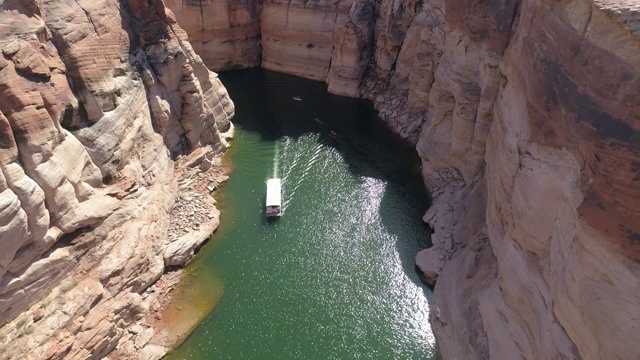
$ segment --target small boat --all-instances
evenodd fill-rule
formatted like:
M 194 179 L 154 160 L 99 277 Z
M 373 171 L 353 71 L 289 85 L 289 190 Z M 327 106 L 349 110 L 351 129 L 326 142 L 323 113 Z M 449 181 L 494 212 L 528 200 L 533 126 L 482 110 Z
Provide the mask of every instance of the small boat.
M 294 100 L 298 101 L 302 101 L 303 100 L 299 97 L 293 97 Z
M 266 216 L 269 217 L 282 216 L 281 201 L 281 180 L 277 178 L 274 178 L 267 181 L 266 209 Z
M 337 135 L 338 134 L 334 131 L 332 129 L 329 133 L 329 137 L 333 139 L 335 139 Z

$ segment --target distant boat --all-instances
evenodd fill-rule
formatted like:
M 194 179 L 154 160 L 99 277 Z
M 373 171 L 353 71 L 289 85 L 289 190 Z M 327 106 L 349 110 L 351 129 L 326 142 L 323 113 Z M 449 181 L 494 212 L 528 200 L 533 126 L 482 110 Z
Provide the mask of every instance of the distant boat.
M 281 180 L 277 178 L 274 178 L 267 181 L 266 209 L 266 216 L 269 217 L 282 216 L 281 201 Z
M 294 100 L 298 101 L 302 101 L 303 100 L 299 97 L 293 97 Z
M 329 137 L 333 139 L 335 139 L 337 135 L 338 134 L 334 131 L 332 129 L 329 133 Z

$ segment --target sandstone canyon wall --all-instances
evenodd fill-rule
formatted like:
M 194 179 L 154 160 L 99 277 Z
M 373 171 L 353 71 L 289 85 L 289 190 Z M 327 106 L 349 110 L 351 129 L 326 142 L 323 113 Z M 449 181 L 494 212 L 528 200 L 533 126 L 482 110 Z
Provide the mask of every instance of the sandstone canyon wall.
M 433 194 L 433 205 L 424 218 L 434 228 L 433 247 L 419 254 L 416 261 L 427 277 L 437 280 L 432 311 L 433 327 L 444 358 L 598 359 L 603 358 L 633 359 L 640 358 L 640 300 L 640 47 L 640 5 L 634 0 L 415 0 L 262 1 L 249 11 L 245 2 L 208 0 L 197 6 L 203 17 L 227 16 L 216 34 L 235 29 L 229 25 L 238 8 L 250 14 L 240 24 L 260 29 L 260 47 L 252 59 L 264 67 L 327 82 L 330 92 L 372 99 L 382 115 L 401 135 L 417 143 L 426 181 Z M 243 55 L 220 63 L 207 63 L 215 69 L 245 64 Z M 255 43 L 254 33 L 239 42 L 235 31 L 232 40 L 237 54 L 249 43 Z M 216 15 L 206 11 L 223 6 L 225 10 Z M 179 13 L 190 1 L 172 7 Z
M 259 24 L 261 5 L 259 1 L 248 0 L 232 1 L 180 0 L 164 0 L 165 5 L 172 9 L 179 24 L 189 35 L 189 41 L 194 49 L 208 66 L 212 65 L 218 71 L 252 67 L 260 65 L 260 29 Z
M 125 329 L 145 314 L 150 304 L 140 295 L 164 273 L 166 266 L 183 264 L 217 225 L 217 216 L 193 231 L 197 234 L 168 237 L 173 219 L 169 216 L 176 200 L 176 187 L 184 168 L 174 166 L 175 159 L 185 159 L 182 163 L 204 161 L 227 147 L 218 129 L 227 130 L 234 108 L 216 74 L 210 73 L 188 43 L 187 37 L 160 1 L 74 0 L 0 0 L 0 213 L 0 358 L 101 358 L 118 346 L 121 352 L 141 352 L 156 358 L 163 350 L 146 345 L 152 334 L 145 329 L 143 340 L 127 343 L 119 340 L 133 336 Z

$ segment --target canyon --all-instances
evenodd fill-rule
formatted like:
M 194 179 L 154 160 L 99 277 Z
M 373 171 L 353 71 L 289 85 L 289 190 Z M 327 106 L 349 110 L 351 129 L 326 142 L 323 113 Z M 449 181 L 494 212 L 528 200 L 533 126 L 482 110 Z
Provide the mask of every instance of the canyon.
M 433 205 L 424 218 L 433 228 L 433 247 L 418 254 L 416 263 L 435 287 L 431 321 L 443 358 L 518 358 L 541 359 L 572 358 L 638 358 L 640 278 L 640 211 L 636 205 L 640 197 L 640 110 L 638 106 L 640 65 L 640 4 L 629 0 L 592 0 L 450 1 L 446 0 L 242 1 L 166 1 L 211 70 L 226 70 L 259 64 L 264 68 L 327 82 L 330 93 L 371 99 L 382 116 L 396 132 L 414 143 L 423 161 L 423 174 L 433 197 Z
M 219 223 L 217 216 L 199 221 L 200 227 L 184 229 L 185 221 L 171 210 L 190 196 L 204 199 L 200 206 L 215 214 L 215 202 L 207 193 L 222 180 L 218 156 L 224 151 L 235 107 L 214 72 L 256 66 L 327 82 L 330 93 L 370 99 L 394 131 L 415 144 L 434 203 L 423 219 L 433 228 L 433 247 L 417 254 L 416 263 L 435 288 L 430 320 L 443 358 L 586 358 L 639 358 L 640 322 L 640 208 L 640 58 L 640 5 L 634 0 L 427 0 L 251 1 L 183 0 L 62 0 L 5 0 L 0 2 L 0 160 L 0 348 L 3 358 L 65 358 L 102 356 L 160 358 L 168 345 L 152 328 L 141 326 L 153 305 L 156 282 L 169 267 L 183 265 Z

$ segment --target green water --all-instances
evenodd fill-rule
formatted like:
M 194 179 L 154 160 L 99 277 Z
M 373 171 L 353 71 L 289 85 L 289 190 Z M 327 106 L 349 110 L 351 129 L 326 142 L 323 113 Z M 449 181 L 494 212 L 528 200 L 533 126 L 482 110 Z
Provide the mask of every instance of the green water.
M 220 75 L 236 105 L 236 136 L 227 157 L 234 169 L 217 198 L 222 212 L 221 226 L 188 269 L 196 285 L 222 284 L 223 294 L 212 312 L 169 358 L 211 359 L 436 359 L 435 341 L 428 321 L 430 292 L 420 281 L 414 266 L 414 255 L 429 242 L 428 229 L 421 219 L 427 205 L 427 194 L 420 177 L 419 161 L 412 147 L 395 138 L 364 102 L 328 95 L 324 84 L 260 70 L 248 70 Z M 272 176 L 282 177 L 284 216 L 274 221 L 264 218 L 265 181 Z M 328 135 L 335 130 L 335 139 Z

